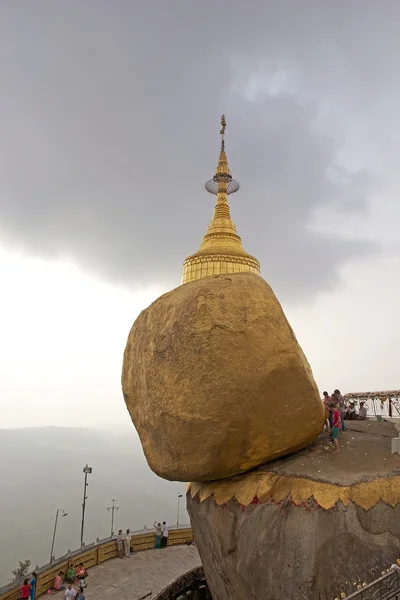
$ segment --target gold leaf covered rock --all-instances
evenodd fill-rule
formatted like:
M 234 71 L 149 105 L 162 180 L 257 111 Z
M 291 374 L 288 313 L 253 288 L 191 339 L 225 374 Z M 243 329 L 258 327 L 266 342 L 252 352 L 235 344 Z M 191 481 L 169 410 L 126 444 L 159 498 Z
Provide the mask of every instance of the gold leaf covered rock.
M 122 382 L 125 401 L 133 422 L 139 434 L 148 463 L 152 470 L 164 479 L 185 481 L 207 481 L 233 476 L 304 447 L 314 441 L 322 430 L 324 412 L 310 367 L 270 286 L 258 275 L 245 272 L 199 279 L 179 287 L 161 297 L 139 315 L 130 332 L 124 356 Z

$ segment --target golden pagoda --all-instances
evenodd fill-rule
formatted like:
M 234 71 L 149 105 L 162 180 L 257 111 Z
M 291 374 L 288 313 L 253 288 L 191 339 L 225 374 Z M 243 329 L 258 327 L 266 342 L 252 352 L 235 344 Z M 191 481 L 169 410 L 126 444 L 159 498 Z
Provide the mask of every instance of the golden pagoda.
M 182 284 L 203 278 L 216 275 L 243 272 L 260 274 L 260 264 L 256 258 L 246 253 L 242 245 L 241 239 L 231 218 L 227 196 L 239 190 L 239 183 L 232 178 L 225 150 L 225 136 L 226 120 L 223 114 L 221 120 L 221 149 L 217 167 L 214 177 L 206 183 L 205 187 L 208 192 L 217 196 L 217 200 L 213 216 L 198 252 L 185 259 L 182 270 Z

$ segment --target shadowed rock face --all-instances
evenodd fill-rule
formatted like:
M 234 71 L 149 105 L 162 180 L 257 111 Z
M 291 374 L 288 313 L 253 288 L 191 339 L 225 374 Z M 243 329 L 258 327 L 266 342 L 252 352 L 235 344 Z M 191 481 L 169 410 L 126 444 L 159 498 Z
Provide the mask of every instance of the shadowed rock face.
M 369 582 L 381 572 L 369 573 L 369 565 L 382 565 L 382 554 L 394 563 L 400 554 L 400 503 L 393 508 L 381 502 L 366 512 L 351 502 L 347 508 L 340 502 L 331 510 L 323 510 L 313 499 L 300 506 L 295 506 L 289 499 L 277 504 L 270 502 L 243 507 L 234 499 L 221 506 L 216 505 L 212 497 L 200 503 L 198 495 L 193 498 L 188 494 L 187 503 L 196 542 L 203 564 L 206 578 L 214 600 L 277 600 L 286 599 L 317 598 L 319 593 L 333 597 L 338 596 L 341 590 L 349 590 L 349 584 L 356 580 Z
M 122 379 L 124 396 L 128 410 L 139 434 L 149 466 L 161 477 L 172 480 L 189 481 L 213 480 L 235 475 L 306 446 L 316 439 L 322 428 L 324 413 L 310 367 L 270 286 L 258 275 L 238 273 L 227 276 L 208 277 L 184 285 L 162 296 L 139 316 L 131 330 L 125 352 Z

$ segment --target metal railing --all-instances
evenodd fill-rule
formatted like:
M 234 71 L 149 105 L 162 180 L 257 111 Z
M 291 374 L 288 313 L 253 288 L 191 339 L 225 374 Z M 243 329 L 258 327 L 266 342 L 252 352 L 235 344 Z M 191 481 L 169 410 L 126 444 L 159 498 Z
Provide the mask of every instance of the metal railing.
M 347 600 L 400 600 L 400 567 L 395 566 L 390 571 L 368 585 L 348 596 L 347 595 Z
M 201 585 L 206 585 L 205 583 L 203 567 L 199 566 L 194 568 L 182 575 L 178 577 L 157 594 L 154 596 L 154 600 L 169 600 L 177 598 L 179 595 L 184 594 L 189 590 L 197 588 Z

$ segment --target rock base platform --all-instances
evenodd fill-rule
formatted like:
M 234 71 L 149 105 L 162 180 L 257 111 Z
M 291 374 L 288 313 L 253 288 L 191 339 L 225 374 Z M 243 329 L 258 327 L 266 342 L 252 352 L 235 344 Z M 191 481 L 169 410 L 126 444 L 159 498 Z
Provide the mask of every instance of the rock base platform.
M 334 454 L 327 432 L 323 434 L 312 447 L 243 475 L 220 481 L 188 485 L 187 503 L 195 538 L 213 600 L 272 600 L 329 597 L 335 598 L 375 579 L 400 556 L 400 456 L 391 454 L 390 445 L 395 429 L 390 422 L 349 422 L 348 431 L 340 436 L 341 454 Z

